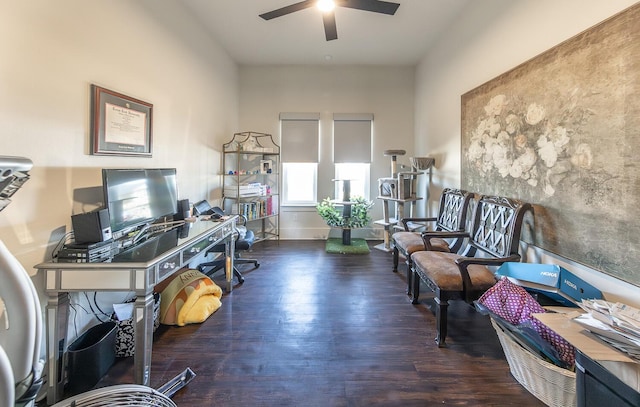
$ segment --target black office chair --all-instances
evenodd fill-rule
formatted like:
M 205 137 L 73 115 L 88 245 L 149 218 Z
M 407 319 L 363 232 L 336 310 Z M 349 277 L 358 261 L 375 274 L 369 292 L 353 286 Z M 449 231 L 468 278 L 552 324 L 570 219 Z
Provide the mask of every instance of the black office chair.
M 250 250 L 255 240 L 255 236 L 252 230 L 246 228 L 246 217 L 240 215 L 240 219 L 244 220 L 243 224 L 237 227 L 239 232 L 235 242 L 234 259 L 233 274 L 241 285 L 245 280 L 238 268 L 238 265 L 245 264 L 254 264 L 254 269 L 260 266 L 259 262 L 255 259 L 245 258 L 241 257 L 241 253 Z M 225 268 L 226 262 L 225 256 L 218 256 L 215 260 L 198 265 L 197 269 L 210 277 L 216 272 Z M 218 244 L 209 249 L 206 254 L 215 253 L 225 253 L 225 244 Z

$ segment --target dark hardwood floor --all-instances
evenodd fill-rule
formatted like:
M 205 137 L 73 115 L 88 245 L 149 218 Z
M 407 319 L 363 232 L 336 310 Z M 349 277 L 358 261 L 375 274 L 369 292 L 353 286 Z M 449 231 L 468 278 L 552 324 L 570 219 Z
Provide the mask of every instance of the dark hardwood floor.
M 261 265 L 258 269 L 243 272 L 247 281 L 222 298 L 222 307 L 202 324 L 179 327 L 161 326 L 155 333 L 151 374 L 151 386 L 157 388 L 189 366 L 196 374 L 195 379 L 172 398 L 180 406 L 408 406 L 543 406 L 541 402 L 519 385 L 511 375 L 501 347 L 488 319 L 464 303 L 455 302 L 450 308 L 448 348 L 438 348 L 435 342 L 435 319 L 430 307 L 432 300 L 428 290 L 423 290 L 420 304 L 412 305 L 407 295 L 404 268 L 398 274 L 391 271 L 392 255 L 372 248 L 376 242 L 369 242 L 372 252 L 367 255 L 341 255 L 324 253 L 324 241 L 265 241 L 255 245 L 253 251 L 245 256 L 259 258 Z M 103 382 L 131 381 L 132 358 L 126 358 L 114 366 Z M 222 275 L 213 277 L 223 287 Z

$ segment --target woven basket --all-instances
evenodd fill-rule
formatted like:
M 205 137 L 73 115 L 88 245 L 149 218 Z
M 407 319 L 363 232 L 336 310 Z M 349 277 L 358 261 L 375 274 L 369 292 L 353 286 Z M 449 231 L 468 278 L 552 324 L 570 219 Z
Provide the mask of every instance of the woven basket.
M 561 407 L 576 406 L 576 374 L 570 371 L 547 362 L 526 350 L 516 342 L 491 318 L 491 322 L 502 346 L 512 374 L 517 381 L 531 393 L 548 406 Z

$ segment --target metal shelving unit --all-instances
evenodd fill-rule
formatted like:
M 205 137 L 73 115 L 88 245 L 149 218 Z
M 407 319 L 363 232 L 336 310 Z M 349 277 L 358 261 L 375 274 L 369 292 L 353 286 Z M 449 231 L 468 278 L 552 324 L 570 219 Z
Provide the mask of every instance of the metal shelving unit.
M 256 238 L 256 242 L 268 239 L 279 239 L 280 187 L 280 148 L 274 141 L 271 134 L 250 131 L 246 132 L 235 133 L 231 140 L 223 145 L 223 206 L 226 213 L 238 214 L 247 217 L 247 227 L 253 231 Z

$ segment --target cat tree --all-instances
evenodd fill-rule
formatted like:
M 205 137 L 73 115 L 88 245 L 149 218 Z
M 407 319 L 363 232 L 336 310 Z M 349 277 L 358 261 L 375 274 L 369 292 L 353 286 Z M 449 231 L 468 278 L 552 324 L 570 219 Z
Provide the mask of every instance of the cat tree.
M 342 180 L 334 179 L 333 182 L 342 182 L 343 189 L 342 200 L 332 200 L 328 198 L 324 200 L 316 206 L 318 213 L 329 226 L 334 227 L 338 227 L 342 229 L 342 244 L 346 246 L 351 246 L 351 229 L 364 227 L 371 219 L 368 213 L 373 203 L 361 197 L 350 198 L 350 184 L 351 180 Z
M 391 177 L 379 178 L 378 183 L 379 192 L 378 199 L 382 200 L 383 208 L 383 219 L 373 222 L 384 227 L 384 242 L 374 247 L 387 252 L 392 251 L 391 242 L 391 236 L 393 232 L 393 228 L 399 223 L 401 219 L 407 216 L 412 217 L 415 211 L 417 201 L 423 199 L 417 196 L 417 180 L 419 175 L 423 174 L 423 171 L 428 171 L 431 179 L 431 168 L 435 159 L 426 157 L 410 157 L 412 171 L 397 171 L 397 156 L 402 156 L 406 154 L 406 150 L 386 150 L 383 155 L 391 157 Z M 427 184 L 427 197 L 428 191 L 429 184 Z M 404 204 L 408 204 L 407 208 Z

